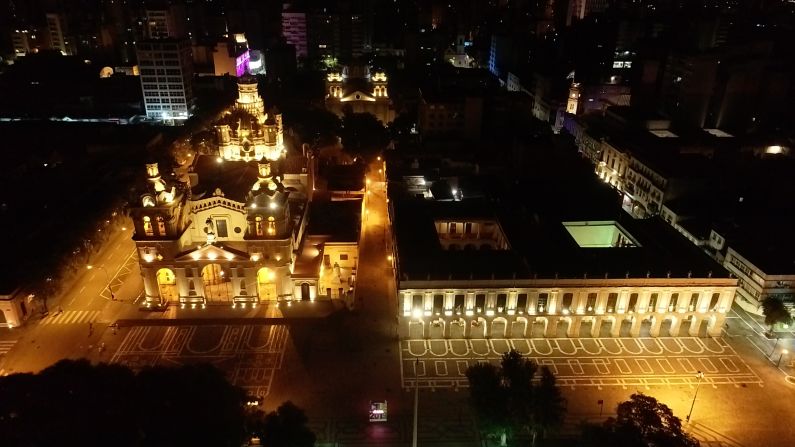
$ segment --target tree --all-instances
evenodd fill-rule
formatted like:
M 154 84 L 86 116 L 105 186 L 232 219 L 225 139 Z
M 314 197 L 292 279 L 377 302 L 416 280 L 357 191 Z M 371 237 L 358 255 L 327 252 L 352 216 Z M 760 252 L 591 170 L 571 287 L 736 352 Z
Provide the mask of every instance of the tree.
M 495 365 L 488 363 L 478 363 L 468 368 L 466 372 L 469 384 L 471 404 L 474 408 L 478 418 L 478 422 L 481 430 L 489 435 L 500 437 L 502 446 L 506 445 L 506 438 L 510 435 L 511 427 L 508 405 L 508 394 L 502 382 L 500 369 Z
M 629 401 L 621 402 L 617 408 L 617 417 L 609 418 L 601 425 L 587 424 L 583 427 L 582 444 L 588 447 L 645 447 L 649 446 L 662 447 L 699 447 L 699 442 L 682 430 L 681 420 L 672 413 L 671 409 L 654 398 L 640 393 L 632 395 Z
M 260 437 L 263 443 L 267 447 L 310 447 L 314 446 L 316 439 L 316 435 L 307 426 L 308 419 L 303 410 L 296 406 L 292 402 L 288 401 L 282 404 L 277 410 L 269 413 L 262 418 L 261 422 L 256 424 L 254 434 Z
M 540 434 L 542 439 L 551 431 L 560 427 L 564 420 L 566 412 L 566 402 L 560 390 L 557 386 L 554 374 L 546 366 L 541 368 L 541 377 L 538 384 L 534 390 L 534 404 L 532 424 L 533 445 L 535 445 L 536 436 Z
M 355 113 L 348 111 L 343 117 L 340 135 L 342 139 L 343 149 L 353 155 L 370 157 L 382 151 L 388 143 L 388 136 L 386 128 L 383 125 L 375 116 L 369 113 Z
M 61 361 L 37 374 L 14 374 L 0 379 L 0 437 L 4 446 L 65 445 L 98 446 L 112 444 L 118 446 L 239 446 L 247 437 L 244 412 L 245 394 L 241 389 L 229 383 L 222 372 L 210 365 L 191 365 L 174 368 L 157 367 L 147 368 L 138 373 L 120 365 L 93 365 L 85 359 Z
M 774 325 L 778 323 L 785 324 L 791 324 L 793 318 L 785 307 L 783 302 L 781 299 L 774 297 L 769 297 L 762 302 L 763 312 L 765 318 L 764 322 L 769 326 L 769 330 L 772 332 Z
M 485 363 L 473 365 L 467 371 L 467 377 L 469 381 L 471 402 L 477 414 L 481 430 L 489 435 L 500 437 L 500 445 L 506 445 L 506 440 L 515 431 L 523 431 L 530 434 L 534 443 L 539 434 L 543 437 L 547 431 L 561 425 L 565 412 L 565 401 L 556 385 L 554 375 L 545 367 L 541 368 L 541 378 L 535 386 L 533 382 L 538 368 L 537 363 L 524 358 L 518 351 L 513 350 L 503 355 L 500 367 Z

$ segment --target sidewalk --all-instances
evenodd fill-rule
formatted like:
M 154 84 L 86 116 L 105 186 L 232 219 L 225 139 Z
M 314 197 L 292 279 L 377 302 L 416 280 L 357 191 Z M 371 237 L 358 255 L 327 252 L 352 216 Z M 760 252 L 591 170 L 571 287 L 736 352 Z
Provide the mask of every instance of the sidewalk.
M 175 306 L 169 306 L 165 311 L 152 311 L 142 310 L 136 305 L 128 305 L 117 314 L 116 318 L 107 320 L 110 324 L 117 323 L 120 327 L 135 326 L 168 326 L 204 324 L 210 321 L 216 324 L 239 324 L 244 321 L 253 324 L 284 324 L 296 321 L 320 318 L 324 318 L 334 313 L 345 309 L 344 302 L 337 300 L 322 300 L 313 302 L 309 301 L 283 302 L 276 304 L 262 304 L 254 308 L 243 308 L 220 305 L 212 305 L 205 308 L 195 308 Z

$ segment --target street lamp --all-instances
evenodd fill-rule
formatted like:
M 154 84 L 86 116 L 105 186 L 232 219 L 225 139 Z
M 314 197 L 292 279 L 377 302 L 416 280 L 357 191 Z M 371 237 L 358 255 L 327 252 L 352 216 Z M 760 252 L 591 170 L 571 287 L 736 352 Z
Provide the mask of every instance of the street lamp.
M 701 382 L 704 377 L 704 373 L 700 371 L 698 371 L 696 377 L 697 375 L 698 380 L 696 388 L 690 410 L 686 418 L 687 423 L 688 422 L 690 421 L 694 406 L 697 396 L 699 388 Z
M 107 287 L 111 295 L 111 299 L 115 302 L 115 295 L 112 289 L 111 283 L 111 279 L 109 274 L 105 267 L 101 266 L 97 266 L 97 268 L 101 269 L 104 273 L 106 277 L 107 281 Z M 94 266 L 90 264 L 86 266 L 87 270 L 91 270 L 95 267 Z
M 784 355 L 788 353 L 788 350 L 784 349 L 783 349 L 780 356 L 776 366 L 779 367 L 782 359 Z

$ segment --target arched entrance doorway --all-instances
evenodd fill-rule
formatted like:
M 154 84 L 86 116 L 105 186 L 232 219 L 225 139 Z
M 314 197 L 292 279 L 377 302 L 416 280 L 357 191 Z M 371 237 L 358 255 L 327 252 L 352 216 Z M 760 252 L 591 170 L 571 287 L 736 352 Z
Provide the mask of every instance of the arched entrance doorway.
M 524 338 L 527 328 L 527 322 L 526 318 L 522 317 L 517 317 L 515 321 L 512 322 L 511 329 L 511 338 Z
M 205 298 L 208 302 L 212 301 L 217 302 L 231 302 L 233 295 L 231 284 L 227 274 L 220 264 L 208 264 L 203 268 L 201 273 L 204 289 L 204 294 Z
M 633 323 L 632 319 L 625 319 L 621 321 L 621 325 L 619 331 L 619 337 L 630 337 L 633 335 L 631 334 Z
M 159 293 L 162 302 L 176 301 L 178 298 L 178 293 L 176 285 L 176 278 L 174 272 L 167 268 L 159 269 L 156 274 Z
M 505 318 L 495 318 L 492 322 L 490 336 L 493 338 L 505 338 L 506 328 L 507 324 Z
M 457 339 L 463 339 L 465 336 L 465 328 L 466 322 L 461 319 L 452 321 L 450 324 L 450 338 Z
M 310 300 L 311 298 L 311 292 L 309 283 L 305 282 L 301 284 L 301 300 Z
M 277 300 L 277 292 L 275 278 L 276 280 L 276 274 L 272 269 L 265 267 L 258 270 L 257 275 L 257 280 L 258 294 L 260 301 L 273 301 Z

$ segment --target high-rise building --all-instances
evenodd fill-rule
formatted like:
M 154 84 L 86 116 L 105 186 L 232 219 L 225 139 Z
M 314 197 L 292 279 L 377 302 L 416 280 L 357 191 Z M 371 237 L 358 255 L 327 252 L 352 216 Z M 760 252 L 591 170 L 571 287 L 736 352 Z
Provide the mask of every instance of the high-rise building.
M 566 16 L 566 26 L 570 26 L 574 20 L 581 20 L 593 13 L 601 12 L 608 8 L 610 3 L 609 0 L 569 0 L 568 9 Z
M 140 69 L 140 76 L 147 118 L 159 121 L 170 125 L 179 124 L 190 117 L 194 99 L 192 87 L 193 70 L 191 48 L 189 41 L 182 39 L 152 39 L 140 42 L 136 46 L 136 52 Z
M 146 9 L 146 24 L 145 31 L 146 37 L 151 39 L 166 38 L 183 38 L 188 36 L 187 29 L 187 16 L 183 5 L 179 4 L 171 4 L 164 8 L 150 9 Z
M 285 8 L 282 12 L 282 35 L 286 42 L 294 46 L 297 57 L 307 57 L 307 24 L 306 13 L 291 9 L 289 4 L 284 4 Z
M 178 3 L 164 8 L 146 10 L 147 24 L 145 31 L 146 39 L 136 43 L 136 52 L 139 65 L 141 82 L 147 118 L 170 125 L 179 124 L 190 117 L 194 101 L 192 85 L 194 71 L 191 44 L 186 35 L 185 17 L 184 10 Z
M 64 35 L 65 33 L 66 23 L 62 14 L 52 13 L 46 13 L 47 32 L 48 32 L 50 48 L 54 50 L 59 51 L 64 55 L 69 55 L 73 54 L 68 41 Z

